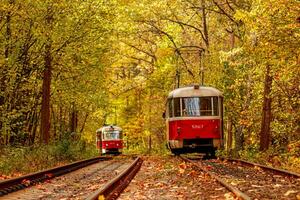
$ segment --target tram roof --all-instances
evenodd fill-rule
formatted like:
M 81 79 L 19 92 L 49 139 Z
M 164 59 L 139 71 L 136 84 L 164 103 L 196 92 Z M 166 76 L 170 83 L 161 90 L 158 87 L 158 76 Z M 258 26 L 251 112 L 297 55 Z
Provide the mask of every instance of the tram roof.
M 104 126 L 96 130 L 96 132 L 100 132 L 104 130 L 108 130 L 113 129 L 118 131 L 122 131 L 123 130 L 119 127 L 114 125 L 107 125 L 105 126 Z
M 189 86 L 178 88 L 174 90 L 169 93 L 168 98 L 185 97 L 191 97 L 208 96 L 222 96 L 222 91 L 221 93 L 218 89 L 211 87 L 202 86 L 196 85 L 192 85 L 194 86 Z

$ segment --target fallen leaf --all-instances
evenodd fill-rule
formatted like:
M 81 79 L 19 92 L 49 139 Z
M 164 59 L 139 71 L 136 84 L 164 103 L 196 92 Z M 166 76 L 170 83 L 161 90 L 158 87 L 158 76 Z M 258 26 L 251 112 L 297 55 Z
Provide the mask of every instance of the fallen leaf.
M 250 185 L 253 187 L 260 188 L 265 186 L 254 185 Z
M 183 174 L 185 171 L 185 169 L 180 168 L 179 171 L 180 174 Z
M 254 166 L 254 169 L 261 171 L 262 170 L 261 167 L 257 166 Z
M 52 173 L 48 173 L 44 175 L 48 178 L 52 178 L 54 175 Z
M 26 179 L 23 179 L 21 183 L 27 186 L 29 186 L 31 183 L 31 181 Z
M 191 176 L 195 176 L 196 175 L 196 171 L 193 170 L 187 175 Z
M 224 196 L 226 200 L 233 200 L 234 198 L 231 193 L 225 193 Z
M 188 168 L 187 167 L 186 163 L 181 163 L 179 166 L 179 168 L 184 169 Z
M 287 191 L 284 195 L 285 196 L 289 196 L 290 194 L 297 193 L 297 191 L 291 190 Z
M 275 184 L 274 186 L 275 188 L 282 187 L 282 185 L 280 184 Z

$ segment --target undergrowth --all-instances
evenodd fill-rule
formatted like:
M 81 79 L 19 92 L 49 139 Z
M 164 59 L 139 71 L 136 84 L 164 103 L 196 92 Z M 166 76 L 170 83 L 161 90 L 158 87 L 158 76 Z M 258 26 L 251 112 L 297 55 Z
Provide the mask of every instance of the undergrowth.
M 248 161 L 258 163 L 277 168 L 285 169 L 291 171 L 293 171 L 297 173 L 300 173 L 300 142 L 299 145 L 295 146 L 289 146 L 285 149 L 272 147 L 270 148 L 266 151 L 262 152 L 260 151 L 256 148 L 250 148 L 242 150 L 238 152 L 231 152 L 230 154 L 224 151 L 219 151 L 218 154 L 220 156 L 238 158 Z
M 4 147 L 0 147 L 0 176 L 6 176 L 10 177 L 29 173 L 65 164 L 79 160 L 92 157 L 98 155 L 94 145 L 89 145 L 82 141 L 70 141 L 65 139 L 46 145 L 36 145 L 28 147 L 14 147 L 8 146 Z
M 135 145 L 127 146 L 123 149 L 123 153 L 126 154 L 133 155 L 131 154 L 146 155 L 167 155 L 171 154 L 169 149 L 167 148 L 165 143 L 161 143 L 163 144 L 156 144 L 151 147 L 151 149 L 148 147 L 143 146 L 145 145 Z

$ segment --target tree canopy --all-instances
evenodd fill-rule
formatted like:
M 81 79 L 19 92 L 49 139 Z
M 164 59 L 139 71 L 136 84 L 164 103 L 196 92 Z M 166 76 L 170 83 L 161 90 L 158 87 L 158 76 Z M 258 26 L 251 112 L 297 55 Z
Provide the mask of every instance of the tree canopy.
M 161 116 L 164 110 L 167 94 L 176 87 L 194 83 L 212 86 L 220 89 L 224 93 L 225 121 L 225 146 L 229 153 L 252 149 L 266 150 L 272 148 L 278 151 L 292 151 L 299 154 L 300 149 L 299 118 L 300 91 L 299 80 L 300 71 L 299 42 L 300 37 L 299 2 L 295 0 L 179 0 L 145 0 L 141 1 L 125 0 L 118 0 L 57 1 L 53 0 L 39 1 L 1 0 L 0 13 L 0 115 L 0 145 L 28 145 L 59 140 L 65 135 L 70 135 L 74 138 L 94 142 L 95 131 L 105 123 L 115 123 L 124 128 L 126 134 L 127 148 L 133 151 L 163 151 L 165 142 L 165 125 Z

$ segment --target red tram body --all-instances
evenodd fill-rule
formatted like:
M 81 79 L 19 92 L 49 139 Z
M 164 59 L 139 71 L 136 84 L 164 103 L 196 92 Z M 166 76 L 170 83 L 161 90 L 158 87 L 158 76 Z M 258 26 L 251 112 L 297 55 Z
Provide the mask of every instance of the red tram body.
M 167 134 L 168 146 L 173 154 L 177 154 L 195 152 L 199 152 L 209 154 L 214 157 L 215 153 L 215 150 L 221 147 L 223 143 L 223 100 L 222 93 L 217 89 L 210 87 L 203 87 L 198 85 L 194 85 L 175 89 L 169 93 L 167 103 L 166 112 Z
M 96 145 L 99 153 L 104 154 L 118 154 L 122 153 L 123 145 L 122 133 L 122 129 L 120 127 L 111 125 L 109 126 L 104 126 L 96 131 Z

